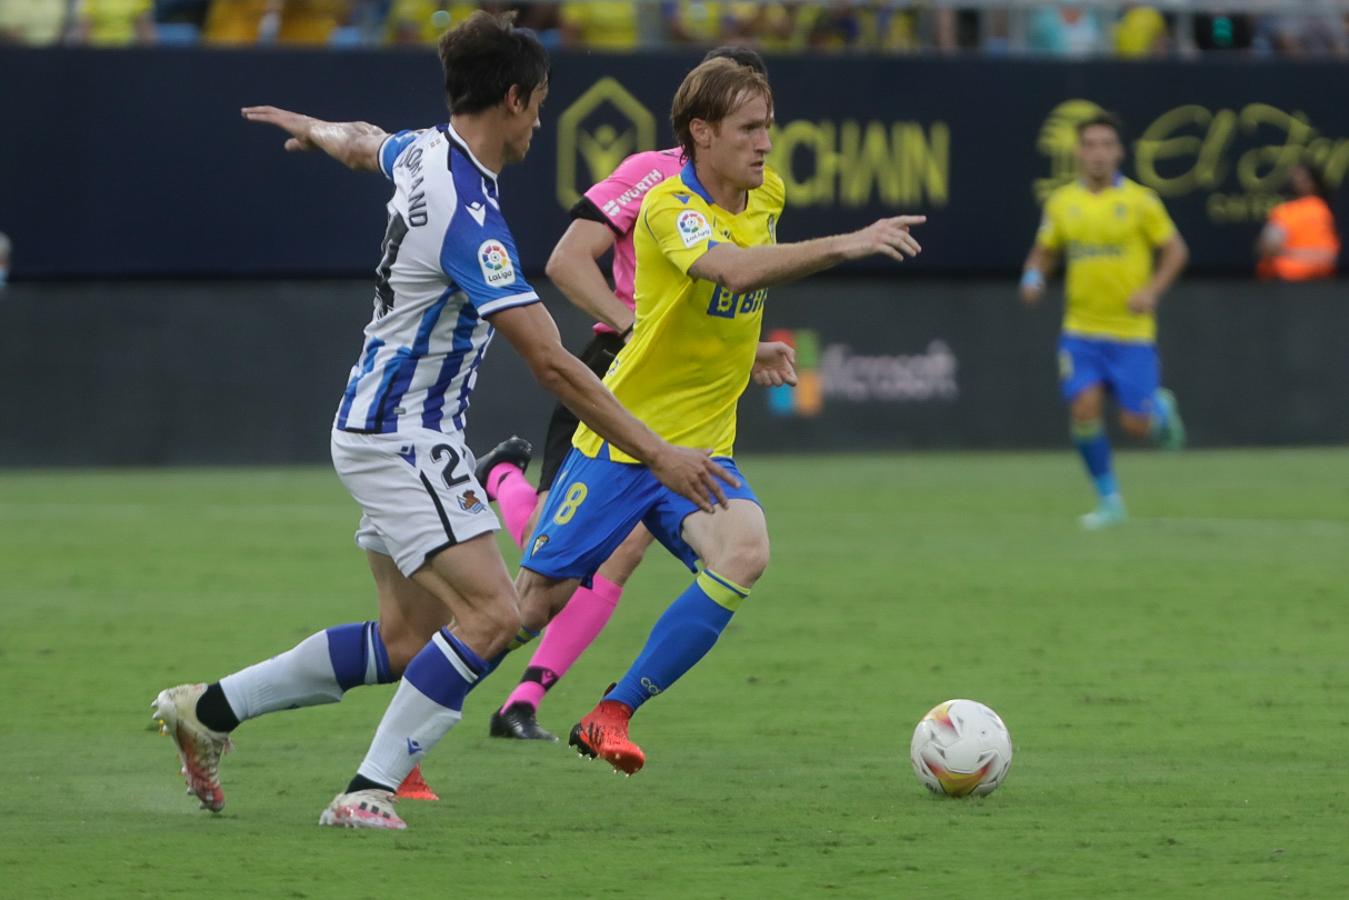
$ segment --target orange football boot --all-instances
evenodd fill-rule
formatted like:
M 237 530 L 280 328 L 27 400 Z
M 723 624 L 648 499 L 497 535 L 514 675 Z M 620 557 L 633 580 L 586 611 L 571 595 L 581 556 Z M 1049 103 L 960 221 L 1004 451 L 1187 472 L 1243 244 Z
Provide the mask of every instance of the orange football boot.
M 419 764 L 413 769 L 398 788 L 395 795 L 398 799 L 405 799 L 435 801 L 441 798 L 431 789 L 424 779 Z
M 626 705 L 613 700 L 602 700 L 595 709 L 574 726 L 570 735 L 569 744 L 577 748 L 579 754 L 592 758 L 602 758 L 611 764 L 615 770 L 630 776 L 642 768 L 645 761 L 644 752 L 628 738 L 628 726 L 633 710 Z

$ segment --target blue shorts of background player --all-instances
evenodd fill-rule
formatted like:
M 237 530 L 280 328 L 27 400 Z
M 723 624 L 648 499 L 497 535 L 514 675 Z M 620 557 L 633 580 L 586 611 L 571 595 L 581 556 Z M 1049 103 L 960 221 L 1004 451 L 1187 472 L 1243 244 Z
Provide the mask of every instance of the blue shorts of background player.
M 591 459 L 573 448 L 557 475 L 521 566 L 556 579 L 579 578 L 586 587 L 597 570 L 640 521 L 675 556 L 696 573 L 698 556 L 682 537 L 683 521 L 698 509 L 696 505 L 662 485 L 646 466 L 612 462 L 600 455 Z M 715 460 L 741 482 L 740 488 L 723 485 L 728 500 L 741 498 L 762 506 L 732 459 L 720 456 Z
M 1063 398 L 1068 403 L 1091 386 L 1099 384 L 1112 394 L 1120 408 L 1140 416 L 1152 416 L 1157 392 L 1161 385 L 1159 356 L 1155 344 L 1148 342 L 1125 342 L 1063 334 L 1059 343 L 1060 376 Z
M 1161 386 L 1159 355 L 1152 342 L 1131 342 L 1063 334 L 1059 344 L 1059 362 L 1062 396 L 1069 406 L 1073 441 L 1098 492 L 1098 507 L 1080 519 L 1084 527 L 1093 530 L 1121 523 L 1125 518 L 1125 510 L 1112 464 L 1111 450 L 1104 419 L 1104 395 L 1113 395 L 1120 411 L 1119 425 L 1130 436 L 1151 440 L 1168 449 L 1177 449 L 1184 444 L 1185 434 L 1173 394 Z

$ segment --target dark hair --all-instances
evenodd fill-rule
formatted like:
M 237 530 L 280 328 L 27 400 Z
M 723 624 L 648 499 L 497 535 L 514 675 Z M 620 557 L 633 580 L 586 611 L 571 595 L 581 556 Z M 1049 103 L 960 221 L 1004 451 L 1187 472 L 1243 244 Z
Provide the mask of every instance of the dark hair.
M 444 80 L 447 103 L 452 114 L 469 114 L 482 111 L 503 102 L 512 86 L 518 86 L 524 100 L 528 101 L 534 90 L 549 81 L 549 62 L 547 52 L 532 31 L 514 27 L 514 12 L 494 15 L 478 10 L 461 24 L 445 33 L 439 41 L 439 53 L 444 71 Z
M 724 58 L 746 67 L 752 69 L 767 80 L 769 76 L 764 60 L 758 52 L 748 47 L 729 45 L 725 45 L 709 50 L 702 60 L 704 62 L 714 59 Z
M 717 125 L 748 95 L 759 95 L 765 99 L 771 112 L 773 105 L 772 91 L 764 76 L 752 68 L 741 65 L 725 58 L 717 58 L 702 62 L 687 75 L 677 91 L 672 105 L 671 122 L 686 159 L 693 160 L 696 156 L 690 124 L 695 118 Z
M 1110 127 L 1115 133 L 1117 138 L 1123 141 L 1124 133 L 1124 127 L 1121 119 L 1113 113 L 1106 111 L 1102 111 L 1079 123 L 1076 128 L 1079 141 L 1088 129 L 1094 127 Z

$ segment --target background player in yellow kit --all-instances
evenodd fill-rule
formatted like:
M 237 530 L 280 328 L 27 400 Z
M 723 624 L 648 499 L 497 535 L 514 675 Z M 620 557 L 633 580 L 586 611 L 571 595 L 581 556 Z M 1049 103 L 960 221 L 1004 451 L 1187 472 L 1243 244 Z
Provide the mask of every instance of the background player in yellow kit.
M 636 225 L 636 323 L 632 339 L 618 355 L 604 380 L 627 409 L 674 445 L 708 450 L 732 474 L 737 401 L 750 379 L 768 287 L 854 259 L 881 253 L 900 260 L 921 250 L 907 230 L 923 217 L 883 218 L 862 231 L 793 244 L 776 245 L 776 228 L 785 200 L 782 179 L 765 169 L 773 117 L 773 94 L 762 75 L 725 59 L 703 62 L 686 77 L 673 102 L 672 123 L 688 161 L 681 173 L 650 189 Z M 728 507 L 707 516 L 660 485 L 647 468 L 582 426 L 542 511 L 517 584 L 524 609 L 559 609 L 579 582 L 586 582 L 639 521 L 694 572 L 700 560 L 705 568 L 659 619 L 637 661 L 600 704 L 572 730 L 571 741 L 583 754 L 602 757 L 630 775 L 644 765 L 644 753 L 626 736 L 630 715 L 646 700 L 667 689 L 709 651 L 768 563 L 769 545 L 764 514 L 747 482 L 727 489 Z
M 1161 386 L 1156 339 L 1156 309 L 1160 298 L 1176 279 L 1188 259 L 1188 249 L 1156 194 L 1118 173 L 1124 152 L 1118 120 L 1106 113 L 1079 124 L 1078 155 L 1082 178 L 1055 190 L 1046 201 L 1042 222 L 1027 260 L 1021 284 L 1022 300 L 1037 303 L 1056 260 L 1066 255 L 1066 309 L 1058 352 L 1063 396 L 1070 408 L 1072 437 L 1098 492 L 1098 507 L 1080 519 L 1086 529 L 1099 529 L 1124 522 L 1125 509 L 1111 463 L 1111 451 L 1103 417 L 1105 393 L 1112 393 L 1119 408 L 1119 423 L 1125 432 L 1175 450 L 1184 444 L 1184 430 L 1173 393 Z

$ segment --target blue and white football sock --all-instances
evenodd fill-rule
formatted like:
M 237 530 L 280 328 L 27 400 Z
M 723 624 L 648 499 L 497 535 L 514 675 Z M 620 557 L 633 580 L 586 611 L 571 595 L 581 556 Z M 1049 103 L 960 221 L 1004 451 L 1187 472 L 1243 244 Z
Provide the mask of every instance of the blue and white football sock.
M 467 694 L 490 669 L 489 663 L 480 657 L 446 628 L 442 628 L 408 665 L 395 695 L 381 721 L 365 758 L 347 792 L 375 787 L 394 791 L 420 761 L 461 719 L 463 702 Z
M 377 621 L 336 626 L 312 635 L 290 650 L 221 679 L 217 685 L 212 685 L 198 706 L 198 716 L 208 727 L 223 731 L 231 730 L 240 722 L 274 711 L 338 702 L 346 691 L 355 686 L 390 683 L 394 680 Z M 230 723 L 219 702 L 218 690 L 236 721 Z

